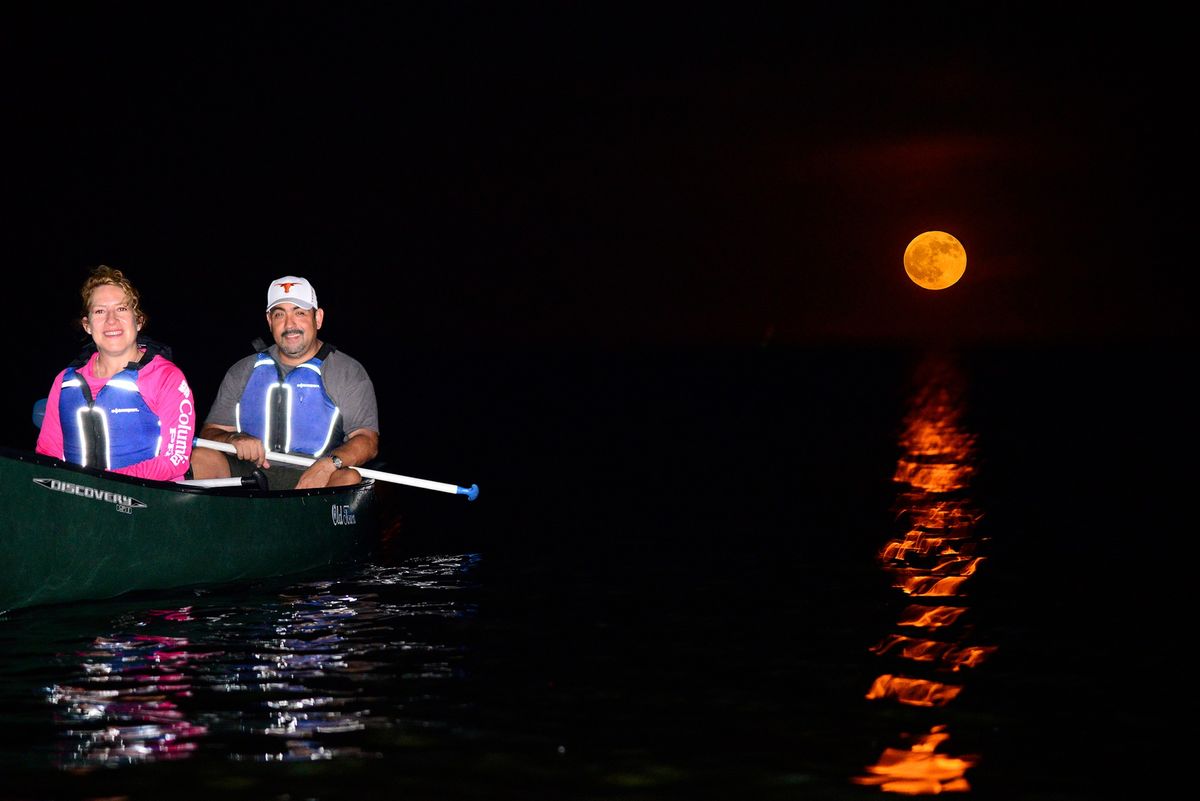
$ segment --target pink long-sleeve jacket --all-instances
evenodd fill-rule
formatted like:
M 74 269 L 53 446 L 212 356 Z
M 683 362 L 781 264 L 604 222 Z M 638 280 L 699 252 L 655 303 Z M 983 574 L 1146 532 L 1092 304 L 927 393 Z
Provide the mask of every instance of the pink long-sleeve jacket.
M 192 393 L 183 373 L 174 363 L 157 354 L 138 371 L 138 387 L 148 407 L 159 417 L 163 445 L 157 457 L 111 471 L 148 479 L 172 481 L 182 479 L 188 469 L 193 444 L 195 413 Z M 56 376 L 49 393 L 44 416 L 36 446 L 35 452 L 64 459 L 64 444 L 59 412 L 60 387 L 66 369 Z M 94 398 L 109 379 L 95 376 L 93 369 L 98 355 L 94 354 L 78 372 L 85 378 Z

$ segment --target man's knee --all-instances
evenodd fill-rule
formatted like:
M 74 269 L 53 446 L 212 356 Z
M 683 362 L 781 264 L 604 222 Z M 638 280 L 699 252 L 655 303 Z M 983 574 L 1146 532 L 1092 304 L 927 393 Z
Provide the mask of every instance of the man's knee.
M 351 468 L 335 470 L 327 482 L 326 486 L 347 486 L 357 484 L 361 482 L 362 478 L 358 471 Z
M 223 453 L 209 448 L 197 447 L 192 450 L 191 459 L 192 476 L 197 479 L 220 478 L 228 478 L 231 474 L 228 462 Z

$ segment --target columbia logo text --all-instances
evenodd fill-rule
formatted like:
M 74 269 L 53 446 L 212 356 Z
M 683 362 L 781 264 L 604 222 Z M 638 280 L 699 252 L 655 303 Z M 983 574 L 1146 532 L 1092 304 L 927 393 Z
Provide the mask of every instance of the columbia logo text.
M 193 428 L 191 422 L 194 411 L 192 402 L 187 396 L 188 394 L 186 384 L 179 385 L 186 396 L 179 406 L 179 415 L 175 426 L 170 427 L 170 441 L 168 445 L 169 458 L 172 464 L 178 466 L 187 460 L 187 448 L 192 439 Z

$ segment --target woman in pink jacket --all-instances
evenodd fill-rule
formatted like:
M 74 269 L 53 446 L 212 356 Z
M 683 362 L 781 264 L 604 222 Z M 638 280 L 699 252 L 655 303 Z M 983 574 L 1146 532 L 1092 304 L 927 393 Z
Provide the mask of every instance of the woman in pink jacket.
M 171 481 L 182 479 L 188 470 L 194 432 L 194 406 L 191 390 L 182 371 L 171 360 L 170 349 L 140 334 L 148 319 L 141 307 L 139 293 L 121 271 L 101 264 L 93 270 L 81 288 L 83 304 L 82 328 L 93 339 L 76 360 L 57 375 L 51 386 L 35 451 L 74 463 L 143 478 Z

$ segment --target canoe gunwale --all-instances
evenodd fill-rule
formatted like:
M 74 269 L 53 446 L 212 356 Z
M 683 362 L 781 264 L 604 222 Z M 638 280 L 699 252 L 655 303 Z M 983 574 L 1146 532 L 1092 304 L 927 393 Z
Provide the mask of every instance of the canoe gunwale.
M 0 446 L 0 458 L 7 458 L 22 462 L 94 477 L 108 481 L 160 490 L 209 496 L 228 496 L 248 498 L 291 498 L 309 496 L 340 495 L 352 490 L 375 485 L 374 479 L 365 479 L 357 485 L 308 489 L 264 490 L 254 487 L 206 487 L 135 477 L 71 463 L 47 455 Z

